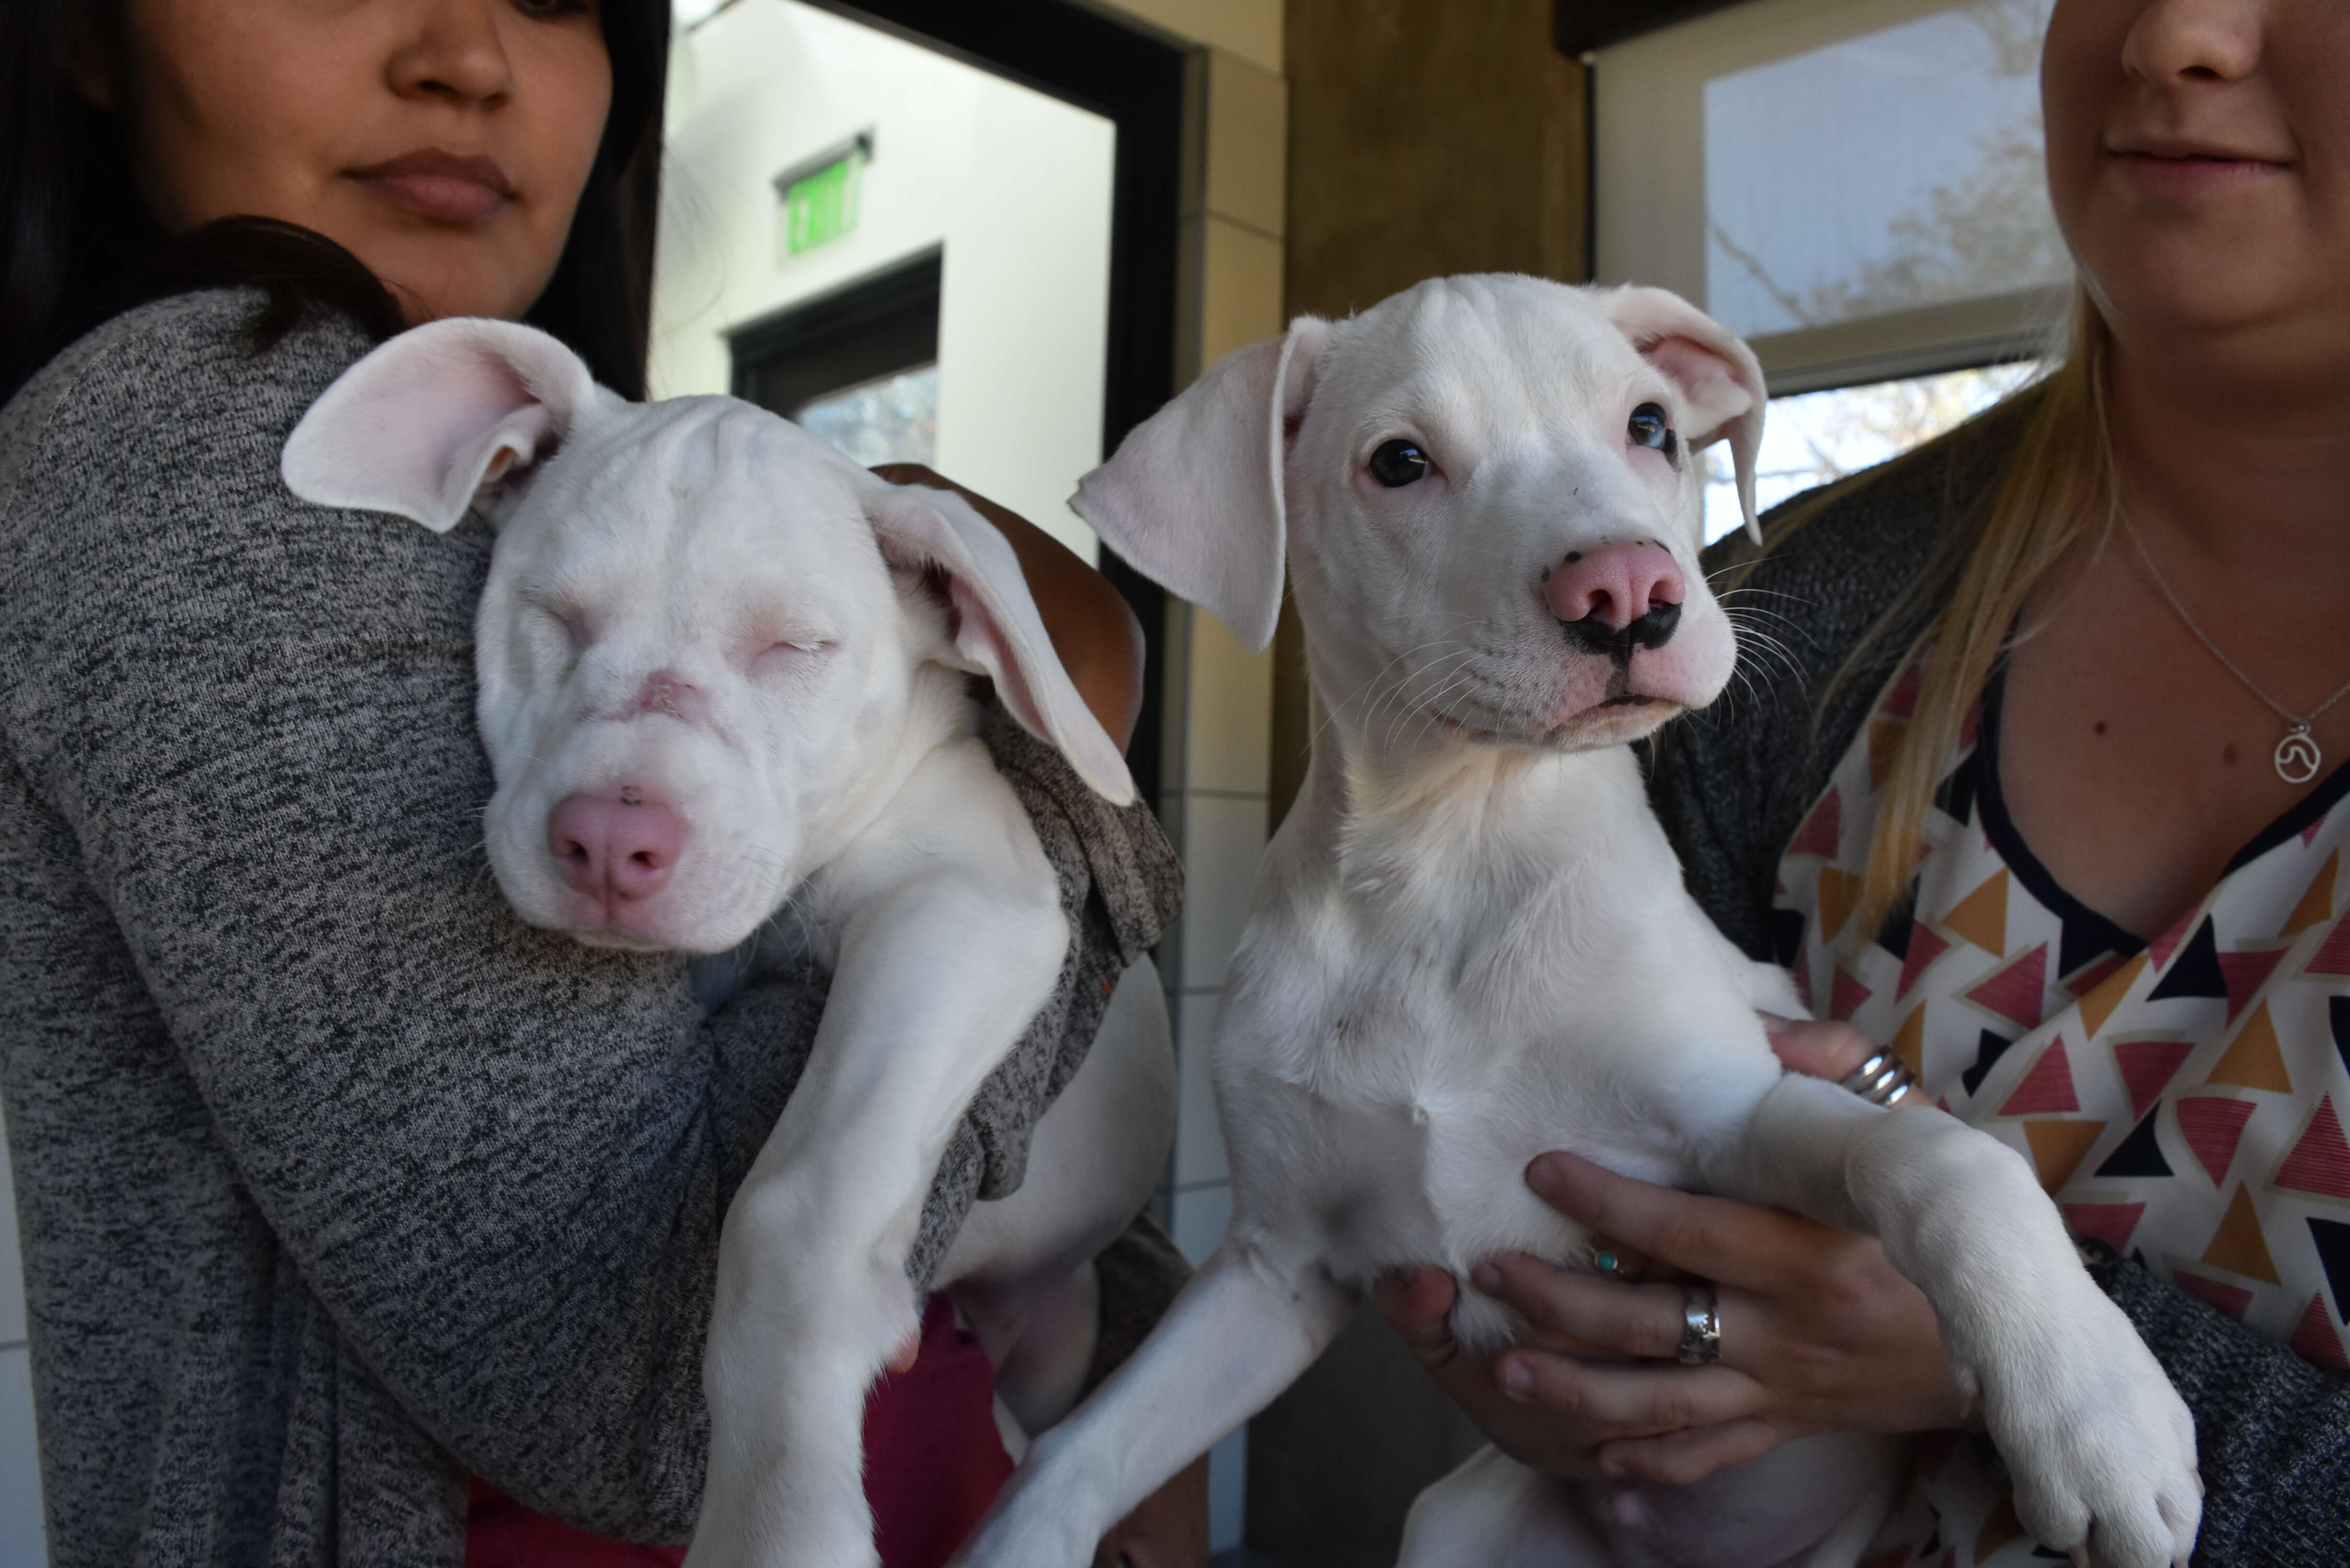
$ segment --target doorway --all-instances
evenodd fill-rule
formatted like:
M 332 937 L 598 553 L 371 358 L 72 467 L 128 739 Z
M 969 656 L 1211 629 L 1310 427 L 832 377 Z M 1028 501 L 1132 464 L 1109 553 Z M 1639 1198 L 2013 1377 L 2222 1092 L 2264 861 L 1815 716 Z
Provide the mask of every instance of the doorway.
M 1161 591 L 1103 555 L 1091 532 L 1065 504 L 1076 481 L 1172 391 L 1184 51 L 1066 0 L 1008 0 L 983 8 L 906 0 L 839 6 L 792 0 L 705 0 L 681 7 L 669 81 L 651 335 L 654 395 L 731 391 L 809 425 L 865 462 L 920 461 L 1023 514 L 1103 568 L 1137 609 L 1149 642 L 1145 704 L 1128 761 L 1146 799 L 1159 801 L 1164 604 Z

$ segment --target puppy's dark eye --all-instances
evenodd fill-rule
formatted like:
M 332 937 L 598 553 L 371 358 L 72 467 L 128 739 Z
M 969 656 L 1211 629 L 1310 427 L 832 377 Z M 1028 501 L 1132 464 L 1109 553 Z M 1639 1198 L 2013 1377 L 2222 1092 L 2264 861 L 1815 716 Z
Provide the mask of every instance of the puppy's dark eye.
M 1371 454 L 1368 463 L 1370 473 L 1383 486 L 1397 488 L 1411 484 L 1426 476 L 1431 464 L 1423 451 L 1409 440 L 1396 439 L 1383 443 Z
M 1669 460 L 1677 455 L 1678 441 L 1668 421 L 1666 412 L 1660 405 L 1647 402 L 1635 410 L 1627 423 L 1627 441 L 1633 445 L 1660 452 Z

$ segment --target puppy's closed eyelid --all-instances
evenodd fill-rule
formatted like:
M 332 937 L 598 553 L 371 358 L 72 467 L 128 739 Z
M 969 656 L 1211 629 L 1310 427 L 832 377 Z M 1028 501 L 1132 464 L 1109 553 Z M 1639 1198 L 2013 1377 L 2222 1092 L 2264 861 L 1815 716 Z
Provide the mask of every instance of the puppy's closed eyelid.
M 810 628 L 786 628 L 779 631 L 763 631 L 746 638 L 741 645 L 746 663 L 756 666 L 774 660 L 796 662 L 830 654 L 840 647 L 839 639 L 828 633 Z
M 575 602 L 546 598 L 530 597 L 525 600 L 529 608 L 561 632 L 575 649 L 585 647 L 593 640 L 595 628 L 593 619 L 586 608 Z

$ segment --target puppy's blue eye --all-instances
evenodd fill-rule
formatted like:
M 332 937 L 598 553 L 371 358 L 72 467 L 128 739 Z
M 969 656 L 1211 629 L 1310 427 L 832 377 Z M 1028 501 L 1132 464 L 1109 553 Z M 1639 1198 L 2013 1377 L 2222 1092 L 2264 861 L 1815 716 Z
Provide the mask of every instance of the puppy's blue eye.
M 1430 461 L 1422 450 L 1409 441 L 1396 439 L 1383 443 L 1371 453 L 1368 464 L 1370 473 L 1384 487 L 1398 488 L 1410 484 L 1425 477 L 1430 469 Z
M 1669 459 L 1676 455 L 1678 443 L 1662 406 L 1648 402 L 1635 410 L 1627 422 L 1627 439 L 1630 444 L 1660 452 Z

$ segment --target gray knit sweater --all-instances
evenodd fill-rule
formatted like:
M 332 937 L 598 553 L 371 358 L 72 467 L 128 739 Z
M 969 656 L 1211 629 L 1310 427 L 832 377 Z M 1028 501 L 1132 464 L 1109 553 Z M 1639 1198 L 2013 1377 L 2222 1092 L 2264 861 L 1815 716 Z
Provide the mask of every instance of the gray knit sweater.
M 1773 960 L 1770 916 L 1778 866 L 1788 843 L 1923 621 L 1915 618 L 1875 641 L 1867 634 L 1917 578 L 1942 570 L 1966 538 L 1971 510 L 1997 477 L 2020 422 L 2011 408 L 1957 441 L 1864 483 L 1773 545 L 1746 582 L 1762 602 L 1801 629 L 1785 638 L 1794 670 L 1757 670 L 1765 691 L 1759 701 L 1730 702 L 1676 725 L 1660 738 L 1651 774 L 1651 795 L 1682 857 L 1690 891 L 1750 956 Z M 2350 1384 L 2172 1286 L 2133 1261 L 2107 1271 L 2107 1292 L 2130 1317 L 2195 1414 L 2207 1499 L 2196 1563 L 2209 1568 L 2341 1568 L 2350 1562 Z M 1706 563 L 1719 570 L 1745 554 L 1733 543 Z M 1834 678 L 1856 648 L 1865 652 L 1842 682 Z
M 468 1471 L 581 1528 L 626 1538 L 681 1541 L 691 1527 L 704 1459 L 699 1366 L 722 1211 L 797 1077 L 825 999 L 820 974 L 763 976 L 706 1017 L 676 961 L 591 950 L 519 924 L 488 877 L 476 820 L 492 785 L 473 727 L 472 614 L 492 545 L 478 522 L 441 538 L 396 518 L 301 504 L 278 482 L 278 452 L 295 420 L 368 344 L 348 326 L 313 322 L 257 358 L 244 335 L 257 296 L 214 292 L 142 307 L 69 348 L 0 413 L 0 1085 L 18 1198 L 52 1564 L 458 1563 Z M 1017 1185 L 1031 1123 L 1082 1057 L 1114 974 L 1156 940 L 1176 902 L 1176 867 L 1148 813 L 1108 809 L 1050 751 L 1001 722 L 988 739 L 1034 817 L 1077 931 L 1055 997 L 973 1107 L 938 1175 L 915 1270 L 924 1276 L 975 1195 Z M 1107 1292 L 1129 1344 L 1180 1279 L 1149 1238 L 1129 1238 Z

